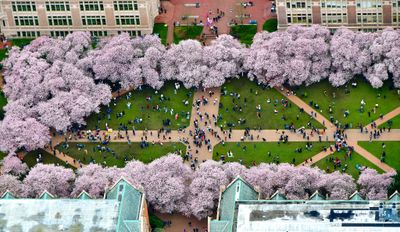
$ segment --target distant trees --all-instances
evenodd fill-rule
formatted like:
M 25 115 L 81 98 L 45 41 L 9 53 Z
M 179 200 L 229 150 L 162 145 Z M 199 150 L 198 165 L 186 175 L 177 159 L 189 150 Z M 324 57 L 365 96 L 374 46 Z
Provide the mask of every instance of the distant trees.
M 59 197 L 77 197 L 83 190 L 96 198 L 103 197 L 104 193 L 122 176 L 139 189 L 145 192 L 147 201 L 157 210 L 164 213 L 177 212 L 188 216 L 192 215 L 200 219 L 211 215 L 216 209 L 222 185 L 226 187 L 239 175 L 261 192 L 261 197 L 268 199 L 277 191 L 285 195 L 289 199 L 307 199 L 316 191 L 330 199 L 347 199 L 356 189 L 356 184 L 353 178 L 347 174 L 336 172 L 328 174 L 318 168 L 304 167 L 297 167 L 287 164 L 263 164 L 249 168 L 237 163 L 224 163 L 209 160 L 201 164 L 196 171 L 191 170 L 188 165 L 184 164 L 181 157 L 176 155 L 167 155 L 148 164 L 144 164 L 138 161 L 131 161 L 123 168 L 110 167 L 106 168 L 96 164 L 91 164 L 77 170 L 76 176 L 72 170 L 59 166 L 39 164 L 32 168 L 29 173 L 22 173 L 25 177 L 21 183 L 20 172 L 8 172 L 0 176 L 0 195 L 9 190 L 18 196 L 29 197 L 37 197 L 45 190 Z M 358 183 L 362 196 L 372 199 L 387 199 L 387 189 L 392 181 L 393 173 L 379 174 L 374 170 L 366 169 L 360 176 Z

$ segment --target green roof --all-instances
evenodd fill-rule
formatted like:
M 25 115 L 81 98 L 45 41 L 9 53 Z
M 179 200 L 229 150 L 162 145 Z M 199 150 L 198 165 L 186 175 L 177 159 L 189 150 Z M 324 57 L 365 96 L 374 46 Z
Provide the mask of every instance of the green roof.
M 282 194 L 278 192 L 280 191 L 276 191 L 271 197 L 270 200 L 280 201 L 283 200 L 287 200 L 285 196 Z
M 357 190 L 356 192 L 355 192 L 350 196 L 349 200 L 354 201 L 362 201 L 364 200 L 361 196 Z
M 106 194 L 106 199 L 117 199 L 117 201 L 121 203 L 119 208 L 118 219 L 117 232 L 129 232 L 140 231 L 141 225 L 140 223 L 132 223 L 135 221 L 139 220 L 140 216 L 141 205 L 143 193 L 135 188 L 127 181 L 122 177 L 117 183 L 112 186 L 110 191 Z
M 15 199 L 15 198 L 11 192 L 7 190 L 1 197 L 3 199 Z
M 389 202 L 400 203 L 400 195 L 396 190 L 389 198 Z
M 325 197 L 322 195 L 317 191 L 315 193 L 310 196 L 309 200 L 314 201 L 325 200 Z
M 47 191 L 44 191 L 39 197 L 39 199 L 54 199 L 55 197 Z
M 228 221 L 223 221 L 214 220 L 210 221 L 210 232 L 226 232 L 231 231 L 231 228 L 229 228 L 230 222 Z
M 232 231 L 235 214 L 235 206 L 237 201 L 244 200 L 254 200 L 258 199 L 258 193 L 245 181 L 242 178 L 238 177 L 230 183 L 221 195 L 220 205 L 219 209 L 219 220 L 224 221 L 221 223 L 215 223 L 213 227 L 215 230 L 211 229 L 211 232 L 228 232 Z
M 78 196 L 78 199 L 87 200 L 88 199 L 92 199 L 92 198 L 86 191 L 82 191 Z

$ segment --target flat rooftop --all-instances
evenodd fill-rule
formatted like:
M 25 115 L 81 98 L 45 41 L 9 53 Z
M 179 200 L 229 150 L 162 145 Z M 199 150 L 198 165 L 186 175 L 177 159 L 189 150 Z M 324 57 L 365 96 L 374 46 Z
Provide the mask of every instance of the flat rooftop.
M 68 231 L 72 232 L 76 231 L 93 232 L 91 231 L 104 232 L 116 231 L 118 219 L 118 213 L 119 205 L 118 201 L 112 199 L 110 200 L 105 199 L 93 200 L 67 199 L 53 199 L 49 200 L 41 199 L 22 199 L 0 200 L 0 231 L 45 231 L 49 232 L 56 231 Z
M 400 225 L 398 216 L 399 210 L 396 205 L 389 204 L 385 204 L 383 208 L 379 209 L 379 202 L 367 202 L 358 204 L 353 202 L 332 203 L 320 201 L 311 202 L 303 203 L 292 202 L 288 203 L 266 203 L 238 202 L 236 231 L 240 232 L 277 231 L 330 231 L 334 232 L 343 231 L 400 231 Z

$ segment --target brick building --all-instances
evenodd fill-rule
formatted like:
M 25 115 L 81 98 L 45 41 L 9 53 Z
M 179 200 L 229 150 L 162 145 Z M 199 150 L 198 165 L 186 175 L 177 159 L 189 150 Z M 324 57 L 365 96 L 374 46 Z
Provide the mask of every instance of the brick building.
M 8 37 L 37 37 L 41 35 L 58 36 L 64 36 L 73 31 L 89 31 L 94 36 L 100 36 L 114 35 L 122 32 L 126 32 L 133 36 L 152 33 L 154 23 L 154 19 L 158 14 L 159 0 L 0 0 L 0 28 L 2 33 Z
M 400 1 L 392 0 L 306 0 L 276 0 L 277 4 L 278 28 L 283 29 L 291 25 L 305 25 L 320 24 L 333 29 L 343 26 L 356 30 L 373 31 L 389 26 L 397 28 L 399 25 L 400 17 Z

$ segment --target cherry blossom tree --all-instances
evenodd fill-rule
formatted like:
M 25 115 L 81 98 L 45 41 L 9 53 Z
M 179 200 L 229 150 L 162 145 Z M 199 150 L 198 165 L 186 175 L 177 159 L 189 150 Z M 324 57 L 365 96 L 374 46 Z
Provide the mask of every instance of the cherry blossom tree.
M 144 180 L 144 187 L 148 201 L 154 208 L 163 213 L 180 212 L 186 214 L 188 210 L 186 205 L 188 193 L 187 183 L 190 182 L 190 177 L 192 173 L 189 167 L 183 163 L 182 157 L 175 155 L 167 155 L 156 160 L 147 165 L 147 171 Z
M 243 71 L 242 67 L 245 53 L 246 49 L 244 47 L 240 42 L 229 35 L 221 35 L 217 37 L 217 39 L 212 41 L 211 45 L 204 47 L 204 55 L 203 57 L 207 66 L 209 67 L 209 72 L 203 82 L 203 86 L 206 88 L 214 87 L 218 87 L 222 86 L 225 82 L 225 80 L 236 76 Z
M 245 174 L 247 170 L 245 166 L 239 163 L 235 162 L 228 162 L 222 165 L 226 176 L 228 178 L 229 182 L 233 181 L 236 177 L 240 176 L 240 177 L 244 178 Z
M 146 165 L 139 161 L 133 160 L 127 163 L 120 173 L 116 172 L 113 174 L 120 178 L 121 175 L 133 185 L 137 187 L 143 187 L 146 181 L 145 174 L 146 176 L 147 169 Z M 116 179 L 115 177 L 114 180 Z
M 256 34 L 253 40 L 254 41 L 245 59 L 244 66 L 248 72 L 250 80 L 256 78 L 259 83 L 267 84 L 272 87 L 278 86 L 283 84 L 287 81 L 291 85 L 299 85 L 304 84 L 308 85 L 319 81 L 324 78 L 328 77 L 331 62 L 329 54 L 329 31 L 325 28 L 318 26 L 313 26 L 308 28 L 293 26 L 284 31 L 271 33 L 265 32 Z
M 377 88 L 382 86 L 384 80 L 388 79 L 388 72 L 392 73 L 395 87 L 400 87 L 400 66 L 399 62 L 400 56 L 400 33 L 392 28 L 387 28 L 378 34 L 380 35 L 376 37 L 372 44 L 370 48 L 374 64 L 372 67 L 370 67 L 369 75 L 367 75 L 367 79 L 371 82 L 372 86 Z
M 392 177 L 396 174 L 394 173 L 390 173 L 378 174 L 376 170 L 367 168 L 366 170 L 362 171 L 357 182 L 359 184 L 360 188 L 360 194 L 365 197 L 366 197 L 371 200 L 382 200 L 387 199 L 387 190 L 392 181 Z
M 78 65 L 81 67 L 88 73 L 92 72 L 95 79 L 102 80 L 108 80 L 115 83 L 119 83 L 124 89 L 137 88 L 143 85 L 148 85 L 153 88 L 158 89 L 162 87 L 163 83 L 159 75 L 160 63 L 162 57 L 165 52 L 165 48 L 161 43 L 160 39 L 156 36 L 148 35 L 131 39 L 128 33 L 121 33 L 123 34 L 111 38 L 100 44 L 97 49 L 89 53 L 89 56 L 81 61 Z
M 330 33 L 327 28 L 318 25 L 314 25 L 310 27 L 293 26 L 288 28 L 287 32 L 290 36 L 290 40 L 284 57 L 283 56 L 285 76 L 287 76 L 288 83 L 295 86 L 303 84 L 308 85 L 320 81 L 320 80 L 328 77 L 331 63 L 331 58 L 329 54 L 329 47 Z
M 218 199 L 221 188 L 221 186 L 226 186 L 229 184 L 229 180 L 227 176 L 221 163 L 209 160 L 200 165 L 199 169 L 194 173 L 193 179 L 189 187 L 190 192 L 190 196 L 189 203 L 192 216 L 193 215 L 199 219 L 204 218 L 212 214 L 217 204 Z
M 184 40 L 178 44 L 173 46 L 165 53 L 161 62 L 161 74 L 164 80 L 177 80 L 182 82 L 186 88 L 196 87 L 200 87 L 204 80 L 206 80 L 209 69 L 206 62 L 204 60 L 204 52 L 203 48 L 199 42 L 194 40 Z
M 36 119 L 28 117 L 29 118 L 19 118 L 20 115 L 16 115 L 12 113 L 8 113 L 2 122 L 0 120 L 0 150 L 7 152 L 13 152 L 18 149 L 24 149 L 28 151 L 43 147 L 47 144 L 50 139 L 49 131 L 48 127 L 37 121 Z M 6 108 L 10 108 L 10 106 L 16 104 L 10 103 L 12 104 Z
M 356 186 L 354 182 L 354 180 L 351 176 L 347 174 L 343 174 L 337 171 L 332 173 L 322 175 L 320 179 L 317 184 L 318 184 L 319 192 L 324 195 L 328 195 L 329 199 L 339 199 L 344 200 L 348 199 L 350 195 L 354 193 L 356 190 Z
M 2 172 L 6 174 L 10 174 L 16 176 L 21 176 L 25 175 L 28 171 L 28 166 L 24 163 L 14 154 L 8 154 L 2 161 Z
M 17 179 L 17 177 L 12 175 L 4 174 L 5 175 L 0 175 L 0 196 L 4 194 L 7 190 L 11 192 L 15 197 L 19 197 L 23 196 L 24 188 L 24 186 L 21 181 Z
M 75 181 L 74 188 L 71 195 L 76 197 L 83 191 L 85 191 L 94 197 L 99 198 L 103 197 L 105 192 L 106 188 L 111 186 L 114 182 L 114 177 L 110 167 L 110 169 L 104 168 L 97 164 L 90 164 L 82 168 L 78 169 L 77 173 L 77 177 Z
M 26 191 L 24 194 L 28 197 L 38 197 L 42 192 L 46 190 L 50 193 L 59 197 L 69 197 L 73 189 L 73 184 L 75 179 L 75 175 L 72 169 L 68 169 L 60 166 L 38 164 L 31 169 L 29 173 L 26 177 L 23 182 L 26 187 Z
M 46 38 L 40 38 L 22 50 L 13 48 L 8 59 L 4 62 L 5 70 L 5 81 L 4 92 L 8 100 L 8 104 L 5 108 L 6 112 L 4 121 L 0 124 L 0 135 L 6 135 L 5 139 L 0 138 L 0 150 L 11 151 L 23 147 L 28 151 L 44 145 L 49 138 L 45 128 L 52 127 L 63 132 L 74 123 L 85 124 L 84 118 L 92 112 L 97 112 L 100 105 L 110 103 L 111 93 L 109 86 L 102 84 L 96 84 L 91 77 L 85 75 L 75 64 L 77 60 L 84 56 L 90 44 L 90 40 L 84 32 L 65 37 L 65 40 Z
M 250 80 L 257 79 L 258 82 L 268 85 L 272 87 L 281 85 L 286 82 L 284 74 L 284 61 L 283 61 L 286 49 L 289 45 L 289 36 L 287 33 L 281 32 L 270 33 L 266 32 L 262 32 L 256 34 L 253 39 L 253 43 L 250 48 L 245 59 L 244 63 L 244 67 L 248 72 L 248 76 Z
M 372 60 L 370 47 L 377 36 L 378 35 L 375 33 L 355 32 L 345 28 L 340 28 L 335 33 L 330 42 L 330 50 L 332 58 L 332 69 L 329 78 L 330 83 L 334 86 L 340 86 L 346 83 L 356 75 L 367 74 L 368 69 L 372 64 Z M 369 73 L 370 79 L 374 71 L 370 70 Z

